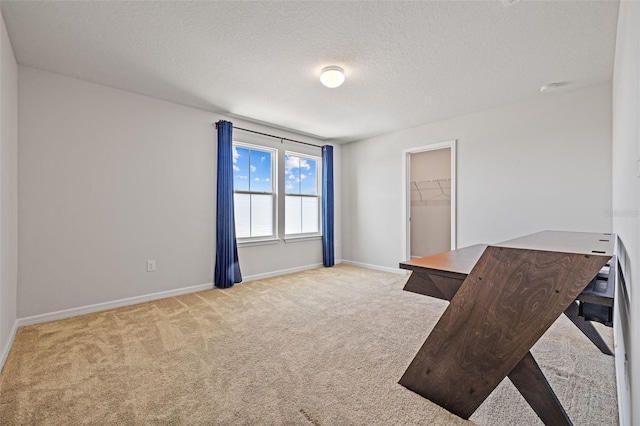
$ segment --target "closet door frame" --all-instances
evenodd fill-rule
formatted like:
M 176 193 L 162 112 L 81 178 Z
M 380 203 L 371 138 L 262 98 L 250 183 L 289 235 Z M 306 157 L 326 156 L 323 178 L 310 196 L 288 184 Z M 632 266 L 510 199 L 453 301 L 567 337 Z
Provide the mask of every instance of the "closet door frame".
M 410 167 L 412 154 L 450 148 L 451 174 L 451 250 L 457 249 L 457 238 L 456 234 L 457 226 L 457 196 L 456 149 L 457 139 L 405 149 L 402 153 L 402 216 L 403 220 L 402 227 L 403 251 L 403 256 L 402 260 L 409 260 L 411 255 L 411 234 L 411 225 L 410 221 L 411 209 L 410 201 L 411 199 L 410 193 L 411 171 Z

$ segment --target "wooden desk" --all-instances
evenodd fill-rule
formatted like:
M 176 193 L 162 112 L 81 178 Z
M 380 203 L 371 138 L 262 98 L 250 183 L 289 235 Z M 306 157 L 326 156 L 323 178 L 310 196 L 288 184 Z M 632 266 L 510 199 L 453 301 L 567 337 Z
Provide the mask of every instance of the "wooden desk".
M 578 315 L 577 299 L 604 305 L 612 304 L 614 283 L 611 279 L 609 293 L 584 291 L 613 256 L 614 235 L 601 234 L 545 231 L 491 246 L 478 245 L 400 263 L 401 268 L 411 270 L 412 274 L 405 286 L 405 290 L 446 300 L 451 302 L 400 380 L 400 384 L 425 397 L 463 418 L 468 418 L 507 375 L 545 424 L 572 424 L 529 350 L 563 312 L 604 353 L 613 354 L 593 326 Z

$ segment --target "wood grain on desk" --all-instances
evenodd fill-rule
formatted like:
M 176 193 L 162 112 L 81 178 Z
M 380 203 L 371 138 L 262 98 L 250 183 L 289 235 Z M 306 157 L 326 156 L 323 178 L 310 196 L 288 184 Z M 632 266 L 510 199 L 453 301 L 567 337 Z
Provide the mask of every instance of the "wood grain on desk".
M 478 244 L 467 247 L 430 256 L 412 259 L 408 261 L 400 263 L 400 268 L 420 272 L 426 271 L 436 273 L 448 272 L 455 275 L 462 275 L 466 278 L 485 250 L 488 245 L 482 244 Z
M 471 271 L 488 246 L 484 244 L 479 244 L 420 258 L 416 258 L 400 263 L 399 268 L 414 271 L 405 286 L 404 290 L 445 300 L 451 300 L 466 277 Z M 499 243 L 492 246 L 500 247 L 566 253 L 612 256 L 615 238 L 613 234 L 554 231 L 543 231 L 537 233 Z M 605 306 L 613 306 L 613 298 L 614 286 L 610 285 L 606 292 L 598 293 L 587 289 L 578 296 L 577 300 L 593 303 Z
M 486 248 L 486 245 L 475 245 L 466 248 L 455 250 L 421 258 L 416 258 L 400 264 L 400 268 L 411 270 L 411 275 L 404 286 L 403 290 L 448 301 L 452 299 Z
M 617 265 L 613 251 L 615 235 L 607 234 L 545 231 L 490 246 L 477 245 L 400 263 L 400 268 L 413 271 L 403 289 L 416 293 L 447 300 L 451 302 L 400 380 L 400 384 L 427 398 L 463 418 L 468 418 L 506 375 L 546 425 L 572 425 L 571 421 L 529 350 L 560 314 L 564 313 L 603 353 L 613 354 L 591 324 L 578 316 L 578 301 L 588 297 L 589 302 L 605 305 L 613 301 L 612 295 L 602 293 L 592 280 L 609 261 L 611 267 L 608 276 L 610 294 L 615 284 Z
M 400 380 L 400 384 L 427 398 L 462 418 L 468 418 L 495 388 L 528 354 L 529 350 L 551 325 L 573 302 L 578 295 L 608 260 L 608 256 L 496 247 L 487 247 L 452 299 L 450 304 Z M 542 413 L 554 410 L 557 414 L 550 420 L 544 420 L 550 424 L 571 424 L 550 388 L 541 403 L 534 399 L 527 399 L 536 411 Z M 523 394 L 526 398 L 535 382 L 531 380 Z
M 592 254 L 613 255 L 615 237 L 611 234 L 577 232 L 543 231 L 537 233 L 495 244 L 494 246 L 525 249 L 584 254 Z M 400 268 L 414 271 L 449 272 L 453 274 L 468 275 L 477 262 L 487 246 L 486 244 L 478 244 L 425 257 L 416 258 L 400 263 Z

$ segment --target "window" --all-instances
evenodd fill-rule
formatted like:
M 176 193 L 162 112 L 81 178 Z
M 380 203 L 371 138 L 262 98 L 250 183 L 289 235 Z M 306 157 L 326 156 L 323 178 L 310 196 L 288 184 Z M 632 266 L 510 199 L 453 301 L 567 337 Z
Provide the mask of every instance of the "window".
M 233 152 L 234 206 L 236 230 L 236 238 L 241 239 L 275 237 L 275 210 L 276 194 L 274 180 L 274 174 L 277 155 L 276 150 L 239 143 L 233 143 Z
M 320 225 L 319 178 L 320 157 L 316 157 L 286 152 L 285 157 L 285 174 L 284 178 L 285 194 L 285 235 L 306 234 L 318 234 Z

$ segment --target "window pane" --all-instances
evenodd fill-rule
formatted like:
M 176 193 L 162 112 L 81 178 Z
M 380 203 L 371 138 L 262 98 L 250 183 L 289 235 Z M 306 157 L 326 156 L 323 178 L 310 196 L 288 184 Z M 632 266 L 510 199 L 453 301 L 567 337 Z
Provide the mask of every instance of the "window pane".
M 276 234 L 274 226 L 274 201 L 276 196 L 274 192 L 274 171 L 273 167 L 275 150 L 262 149 L 233 144 L 233 163 L 234 191 L 236 234 L 237 238 L 269 237 Z
M 246 194 L 234 194 L 234 210 L 235 216 L 236 238 L 246 238 L 250 237 L 250 221 L 251 217 L 250 210 L 250 195 Z
M 285 193 L 289 194 L 318 195 L 318 178 L 317 174 L 318 166 L 318 160 L 311 158 L 301 157 L 289 154 L 285 154 Z
M 318 202 L 318 198 L 312 197 L 302 197 L 302 222 L 301 226 L 302 230 L 302 233 L 314 233 L 318 232 L 318 214 L 319 210 Z
M 251 236 L 254 237 L 273 236 L 273 195 L 261 195 L 251 194 Z
M 300 182 L 300 194 L 309 195 L 317 195 L 317 160 L 301 158 L 301 162 L 300 163 L 301 167 Z
M 301 222 L 302 202 L 301 197 L 295 196 L 285 196 L 285 234 L 298 234 L 302 232 Z
M 234 190 L 241 191 L 245 191 L 249 190 L 249 149 L 233 145 L 233 176 Z
M 300 194 L 300 159 L 299 157 L 286 154 L 285 157 L 285 194 Z
M 269 152 L 258 150 L 250 150 L 249 171 L 249 190 L 257 192 L 272 192 L 272 168 L 271 153 Z

